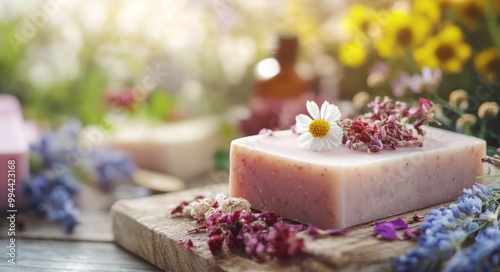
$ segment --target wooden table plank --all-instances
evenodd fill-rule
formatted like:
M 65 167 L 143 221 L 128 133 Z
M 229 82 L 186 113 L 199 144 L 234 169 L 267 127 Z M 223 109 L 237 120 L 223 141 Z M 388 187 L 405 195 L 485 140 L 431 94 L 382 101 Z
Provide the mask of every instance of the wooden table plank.
M 407 240 L 385 241 L 376 238 L 373 234 L 373 225 L 365 224 L 351 228 L 347 235 L 338 237 L 327 237 L 313 240 L 307 237 L 306 244 L 306 253 L 303 257 L 291 262 L 279 262 L 275 261 L 261 264 L 233 252 L 227 252 L 215 257 L 208 250 L 206 244 L 207 239 L 204 234 L 188 234 L 187 230 L 195 226 L 188 218 L 169 218 L 169 211 L 183 200 L 190 200 L 196 195 L 203 193 L 210 192 L 214 195 L 218 193 L 227 193 L 228 188 L 227 184 L 221 184 L 164 195 L 160 195 L 141 199 L 119 201 L 112 207 L 113 231 L 116 242 L 141 257 L 163 269 L 171 271 L 204 271 L 208 270 L 221 271 L 317 271 L 320 266 L 319 271 L 359 271 L 363 270 L 376 271 L 386 271 L 392 268 L 392 259 L 415 246 L 416 242 Z M 415 213 L 426 214 L 430 209 L 435 207 L 424 209 L 384 219 L 391 220 L 402 217 L 409 223 L 410 227 L 416 227 L 420 224 L 411 220 Z M 177 241 L 191 239 L 196 247 L 191 251 L 185 250 Z
M 0 255 L 0 271 L 112 271 L 161 271 L 160 269 L 121 249 L 116 245 L 112 243 L 93 242 L 59 241 L 22 240 L 18 240 L 16 246 L 16 265 L 8 264 L 6 255 L 4 251 Z M 1 239 L 0 243 L 5 251 L 7 240 Z

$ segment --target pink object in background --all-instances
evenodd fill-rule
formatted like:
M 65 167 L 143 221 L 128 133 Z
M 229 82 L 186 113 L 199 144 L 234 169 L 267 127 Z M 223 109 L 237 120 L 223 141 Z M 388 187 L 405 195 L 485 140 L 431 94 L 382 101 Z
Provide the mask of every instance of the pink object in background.
M 8 95 L 0 95 L 0 202 L 0 208 L 4 213 L 8 208 L 9 179 L 8 181 L 9 169 L 15 168 L 14 175 L 9 177 L 15 179 L 15 205 L 14 209 L 20 209 L 24 203 L 20 190 L 20 186 L 23 180 L 29 177 L 29 165 L 28 161 L 29 147 L 26 135 L 24 123 L 20 105 L 18 101 L 15 97 Z
M 253 97 L 250 102 L 249 107 L 251 114 L 249 118 L 241 121 L 240 128 L 247 135 L 253 135 L 258 134 L 261 129 L 265 128 L 275 130 L 289 129 L 291 126 L 295 125 L 295 117 L 301 113 L 307 113 L 306 106 L 306 101 L 310 100 L 320 104 L 326 101 L 332 102 L 332 99 L 324 95 L 318 96 L 312 92 L 308 91 L 297 97 L 291 98 L 270 98 L 259 96 Z
M 485 156 L 486 144 L 484 140 L 434 128 L 427 127 L 423 148 L 404 148 L 372 154 L 361 151 L 353 151 L 342 145 L 333 150 L 318 152 L 300 148 L 296 142 L 298 135 L 288 131 L 275 131 L 272 136 L 262 135 L 251 136 L 235 140 L 231 143 L 230 168 L 230 196 L 246 198 L 256 210 L 273 210 L 285 217 L 306 224 L 311 223 L 320 228 L 343 228 L 426 207 L 456 199 L 462 192 L 463 188 L 470 188 L 476 181 L 476 176 L 482 175 L 482 167 L 481 158 Z

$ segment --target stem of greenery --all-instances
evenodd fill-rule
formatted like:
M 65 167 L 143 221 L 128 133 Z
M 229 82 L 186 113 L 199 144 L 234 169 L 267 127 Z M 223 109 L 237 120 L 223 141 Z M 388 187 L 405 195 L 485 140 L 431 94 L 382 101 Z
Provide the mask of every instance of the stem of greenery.
M 486 134 L 487 130 L 487 123 L 488 123 L 486 119 L 484 119 L 483 121 L 482 119 L 480 131 L 478 137 L 482 139 L 485 139 Z
M 499 55 L 500 55 L 500 33 L 499 29 L 497 25 L 497 20 L 494 8 L 493 1 L 494 0 L 485 0 L 486 4 L 486 17 L 487 27 L 492 40 L 497 50 Z

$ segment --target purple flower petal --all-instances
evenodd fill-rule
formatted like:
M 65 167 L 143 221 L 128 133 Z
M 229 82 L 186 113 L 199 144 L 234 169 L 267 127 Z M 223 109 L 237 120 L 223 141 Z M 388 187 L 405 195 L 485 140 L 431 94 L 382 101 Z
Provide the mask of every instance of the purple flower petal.
M 394 225 L 396 230 L 404 229 L 408 229 L 408 225 L 407 224 L 403 219 L 399 218 L 397 219 L 392 221 L 388 221 Z
M 393 224 L 396 230 L 405 229 L 409 228 L 407 224 L 403 219 L 399 218 L 392 221 L 376 222 L 375 223 L 376 226 L 383 223 L 389 223 Z
M 384 222 L 382 223 L 378 223 L 374 228 L 375 233 L 379 235 L 384 239 L 391 240 L 398 239 L 398 237 L 396 233 L 396 229 L 394 224 L 390 222 Z

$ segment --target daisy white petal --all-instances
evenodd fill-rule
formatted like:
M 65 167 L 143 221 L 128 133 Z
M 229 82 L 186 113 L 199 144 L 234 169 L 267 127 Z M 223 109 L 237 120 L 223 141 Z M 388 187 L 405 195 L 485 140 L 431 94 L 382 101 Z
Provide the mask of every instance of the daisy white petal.
M 336 147 L 341 144 L 341 140 L 340 142 L 337 137 L 333 134 L 328 134 L 327 137 L 328 142 L 333 146 Z
M 295 119 L 296 119 L 296 125 L 304 125 L 308 126 L 313 120 L 308 116 L 304 114 L 301 114 L 297 115 Z
M 313 138 L 311 146 L 311 149 L 315 151 L 322 151 L 324 149 L 323 145 L 323 141 L 319 138 Z
M 329 121 L 336 121 L 340 120 L 341 115 L 340 111 L 338 107 L 334 105 L 330 105 L 331 107 L 332 112 L 331 113 L 330 119 L 326 119 Z
M 329 110 L 330 103 L 329 105 L 328 101 L 324 101 L 324 102 L 321 107 L 320 110 L 320 118 L 323 119 L 327 120 L 327 118 L 326 118 L 328 114 Z
M 307 101 L 306 106 L 309 113 L 313 119 L 319 119 L 320 117 L 319 109 L 317 104 L 313 101 Z
M 303 114 L 301 114 L 296 117 L 296 132 L 300 134 L 303 133 L 308 132 L 309 126 L 309 125 L 312 121 L 312 119 L 310 117 Z
M 329 105 L 326 112 L 325 116 L 326 117 L 322 118 L 329 122 L 332 122 L 337 121 L 332 118 L 333 116 L 333 106 L 331 105 Z
M 298 145 L 302 147 L 307 147 L 309 148 L 311 144 L 313 137 L 310 133 L 304 133 L 299 136 L 297 140 Z

